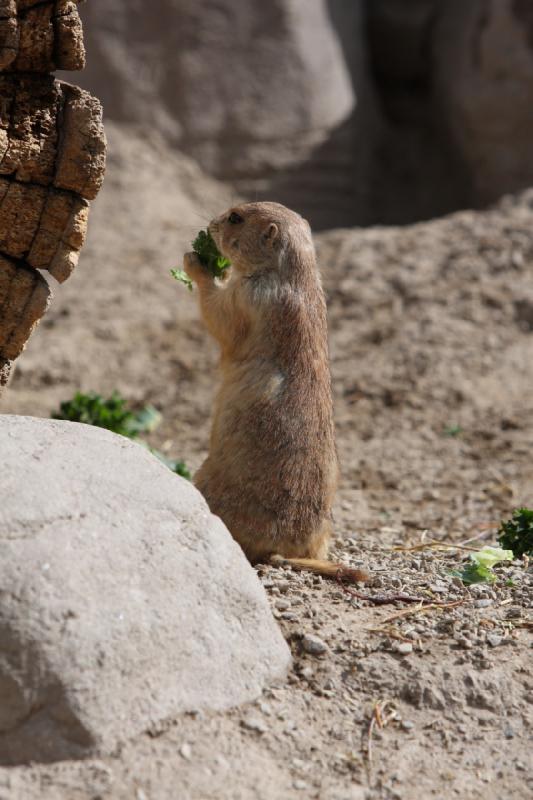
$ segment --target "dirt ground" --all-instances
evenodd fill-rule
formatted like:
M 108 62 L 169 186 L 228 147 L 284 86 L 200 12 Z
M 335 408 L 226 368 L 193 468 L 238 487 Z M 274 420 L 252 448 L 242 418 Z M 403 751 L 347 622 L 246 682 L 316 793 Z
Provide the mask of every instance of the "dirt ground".
M 177 800 L 316 798 L 323 800 L 410 800 L 414 798 L 524 798 L 533 793 L 532 732 L 533 689 L 532 626 L 533 568 L 521 561 L 500 568 L 498 584 L 466 587 L 448 573 L 460 563 L 475 543 L 494 543 L 498 522 L 519 505 L 533 505 L 533 386 L 529 370 L 533 361 L 533 193 L 525 193 L 483 213 L 466 212 L 410 227 L 331 231 L 316 237 L 328 300 L 337 431 L 342 477 L 336 509 L 335 555 L 348 563 L 368 566 L 375 582 L 360 591 L 370 595 L 407 593 L 435 603 L 429 610 L 407 603 L 379 605 L 352 596 L 336 583 L 267 566 L 260 575 L 295 659 L 286 683 L 268 689 L 256 703 L 225 714 L 192 714 L 128 743 L 114 758 L 0 769 L 0 800 Z M 71 280 L 57 289 L 53 305 L 19 362 L 10 388 L 0 402 L 0 412 L 46 416 L 76 390 L 119 391 L 134 404 L 154 403 L 165 418 L 152 443 L 196 469 L 206 452 L 211 402 L 216 383 L 216 351 L 200 324 L 194 298 L 168 276 L 197 230 L 233 200 L 227 188 L 206 178 L 193 163 L 170 153 L 161 142 L 141 140 L 134 132 L 109 126 L 110 154 L 106 184 L 91 213 L 88 245 Z M 438 549 L 427 545 L 435 539 L 450 546 Z

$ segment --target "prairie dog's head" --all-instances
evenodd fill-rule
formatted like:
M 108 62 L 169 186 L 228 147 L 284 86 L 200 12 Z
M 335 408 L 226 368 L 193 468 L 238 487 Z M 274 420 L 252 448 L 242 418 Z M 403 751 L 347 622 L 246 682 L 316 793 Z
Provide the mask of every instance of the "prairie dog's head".
M 227 258 L 238 273 L 249 276 L 264 270 L 276 270 L 281 272 L 290 268 L 293 261 L 304 262 L 304 254 L 314 257 L 314 249 L 309 224 L 301 216 L 280 204 L 270 202 L 244 203 L 233 207 L 209 223 L 209 230 L 220 252 Z

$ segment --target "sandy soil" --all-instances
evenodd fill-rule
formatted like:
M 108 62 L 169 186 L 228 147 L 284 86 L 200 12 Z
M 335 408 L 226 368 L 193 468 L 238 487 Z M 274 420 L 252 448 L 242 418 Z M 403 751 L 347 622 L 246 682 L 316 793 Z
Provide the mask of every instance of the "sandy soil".
M 533 360 L 533 194 L 526 193 L 484 213 L 465 212 L 414 227 L 332 231 L 316 237 L 329 304 L 331 351 L 342 480 L 336 510 L 336 555 L 349 563 L 367 565 L 376 578 L 366 594 L 406 593 L 451 606 L 420 611 L 406 603 L 379 605 L 350 596 L 340 585 L 267 567 L 260 574 L 294 654 L 294 667 L 285 684 L 269 689 L 257 703 L 223 715 L 192 715 L 131 742 L 111 759 L 0 769 L 0 798 L 147 800 L 310 797 L 322 800 L 412 798 L 519 798 L 533 792 L 531 752 L 533 688 L 531 625 L 533 570 L 521 561 L 503 568 L 497 585 L 466 588 L 448 574 L 468 552 L 455 547 L 407 549 L 436 539 L 447 544 L 493 542 L 498 522 L 520 504 L 532 505 L 533 389 L 529 368 Z M 206 178 L 193 163 L 169 153 L 161 143 L 109 126 L 110 160 L 105 186 L 92 211 L 88 244 L 73 278 L 57 289 L 53 307 L 20 359 L 11 386 L 0 403 L 0 412 L 46 416 L 78 388 L 108 393 L 116 388 L 134 404 L 154 403 L 165 417 L 152 442 L 196 469 L 205 454 L 217 352 L 202 329 L 193 297 L 167 275 L 197 230 L 232 200 L 229 189 Z

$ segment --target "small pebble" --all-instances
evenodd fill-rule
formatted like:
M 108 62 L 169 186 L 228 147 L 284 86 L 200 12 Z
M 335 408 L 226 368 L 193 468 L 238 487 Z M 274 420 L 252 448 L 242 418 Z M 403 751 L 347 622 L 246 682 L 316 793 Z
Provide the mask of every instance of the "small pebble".
M 485 608 L 491 606 L 493 603 L 492 599 L 486 598 L 480 598 L 482 599 L 475 600 L 474 605 L 477 608 Z
M 179 752 L 182 757 L 187 760 L 190 760 L 192 753 L 191 747 L 188 743 L 184 743 L 180 748 Z
M 393 646 L 394 651 L 401 655 L 407 655 L 413 652 L 413 645 L 408 642 L 398 642 Z
M 302 640 L 302 646 L 305 652 L 311 655 L 321 655 L 327 652 L 328 647 L 324 641 L 318 637 L 310 634 L 305 634 Z
M 402 729 L 405 731 L 409 731 L 413 729 L 414 728 L 414 724 L 415 723 L 410 720 L 402 720 L 401 725 Z
M 505 612 L 505 616 L 507 619 L 520 618 L 522 615 L 522 609 L 519 607 L 514 606 L 516 607 L 511 607 L 506 610 Z
M 301 673 L 302 678 L 309 680 L 309 679 L 313 678 L 314 674 L 312 667 L 308 666 L 307 666 L 302 669 L 300 675 Z
M 267 732 L 268 728 L 265 722 L 261 719 L 257 717 L 253 716 L 248 716 L 241 720 L 241 725 L 248 730 L 254 731 L 263 734 Z
M 290 608 L 290 603 L 288 600 L 284 599 L 278 599 L 280 600 L 276 600 L 274 604 L 276 609 L 280 611 L 285 611 Z
M 293 781 L 293 787 L 297 790 L 303 790 L 307 789 L 307 783 L 304 781 L 300 779 Z
M 487 643 L 492 647 L 496 647 L 502 644 L 504 638 L 500 635 L 495 633 L 487 634 L 486 639 Z

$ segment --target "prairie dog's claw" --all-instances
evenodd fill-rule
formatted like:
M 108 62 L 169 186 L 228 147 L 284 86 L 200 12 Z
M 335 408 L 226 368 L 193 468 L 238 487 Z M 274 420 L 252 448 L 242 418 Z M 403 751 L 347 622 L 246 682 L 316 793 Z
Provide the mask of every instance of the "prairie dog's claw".
M 184 270 L 189 277 L 190 278 L 198 283 L 202 281 L 208 280 L 212 277 L 210 273 L 202 264 L 198 256 L 195 252 L 189 252 L 184 255 Z

